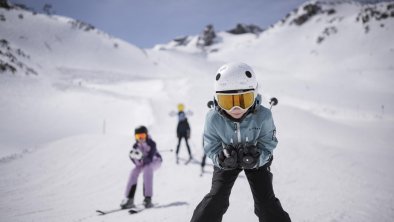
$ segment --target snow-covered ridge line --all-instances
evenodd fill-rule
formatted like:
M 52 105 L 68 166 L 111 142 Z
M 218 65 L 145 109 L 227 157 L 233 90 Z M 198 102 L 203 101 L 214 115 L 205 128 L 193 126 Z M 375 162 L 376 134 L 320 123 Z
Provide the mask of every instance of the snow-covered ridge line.
M 281 20 L 271 26 L 267 29 L 257 33 L 252 32 L 233 37 L 238 38 L 240 42 L 245 42 L 245 35 L 254 35 L 251 39 L 257 39 L 265 35 L 270 32 L 291 27 L 297 27 L 302 28 L 305 26 L 309 26 L 314 23 L 315 28 L 320 27 L 321 30 L 319 36 L 316 37 L 315 42 L 319 44 L 324 42 L 330 36 L 337 34 L 339 30 L 337 26 L 348 26 L 348 28 L 353 28 L 360 25 L 364 28 L 364 32 L 359 35 L 371 32 L 381 32 L 375 29 L 383 29 L 387 26 L 391 27 L 394 20 L 394 2 L 363 3 L 352 1 L 318 1 L 312 0 L 307 1 L 297 8 L 290 12 Z M 177 38 L 166 44 L 159 44 L 154 47 L 155 50 L 175 50 L 184 52 L 199 53 L 214 53 L 224 49 L 220 46 L 230 38 L 227 31 L 215 31 L 213 25 L 208 25 L 198 36 L 185 36 Z M 307 28 L 304 33 L 313 31 L 313 29 Z M 348 21 L 353 21 L 354 24 L 349 24 Z M 349 40 L 343 39 L 344 42 Z M 312 35 L 315 33 L 307 33 Z M 373 24 L 378 22 L 380 24 Z M 354 29 L 358 32 L 360 30 Z
M 340 2 L 335 3 L 335 2 L 310 1 L 305 3 L 301 6 L 290 13 L 282 20 L 282 23 L 285 23 L 298 25 L 302 25 L 313 17 L 318 15 L 322 15 L 337 17 L 352 16 L 354 13 L 358 14 L 356 18 L 357 22 L 367 23 L 371 19 L 378 21 L 386 19 L 394 19 L 394 3 L 390 2 L 385 2 L 373 4 L 357 4 L 357 2 L 350 1 Z M 342 12 L 340 11 L 345 8 L 351 6 L 355 9 Z

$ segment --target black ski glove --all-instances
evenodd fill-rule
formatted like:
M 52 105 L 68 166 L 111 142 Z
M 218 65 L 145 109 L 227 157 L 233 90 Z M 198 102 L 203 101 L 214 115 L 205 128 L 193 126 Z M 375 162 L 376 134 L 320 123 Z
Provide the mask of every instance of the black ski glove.
M 238 161 L 240 166 L 245 169 L 251 169 L 257 167 L 257 166 L 259 162 L 261 151 L 258 147 L 254 145 L 247 144 L 243 147 L 240 147 L 238 150 Z
M 238 167 L 237 158 L 237 152 L 235 148 L 231 145 L 227 145 L 224 149 L 219 152 L 218 157 L 219 164 L 223 169 L 228 170 L 234 169 Z

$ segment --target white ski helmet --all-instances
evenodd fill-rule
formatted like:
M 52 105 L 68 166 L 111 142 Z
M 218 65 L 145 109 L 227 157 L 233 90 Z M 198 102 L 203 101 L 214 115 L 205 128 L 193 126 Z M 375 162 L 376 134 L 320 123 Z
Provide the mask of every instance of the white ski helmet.
M 258 83 L 254 72 L 250 66 L 244 63 L 237 62 L 235 63 L 228 63 L 224 65 L 219 68 L 216 75 L 216 79 L 214 89 L 215 87 L 215 94 L 220 92 L 224 93 L 228 91 L 247 91 L 251 90 L 255 91 L 255 98 L 257 94 Z

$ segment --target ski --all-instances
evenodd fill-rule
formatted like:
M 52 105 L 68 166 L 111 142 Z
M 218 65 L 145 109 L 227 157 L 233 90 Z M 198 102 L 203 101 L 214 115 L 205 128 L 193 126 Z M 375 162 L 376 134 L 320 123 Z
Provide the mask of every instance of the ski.
M 127 209 L 117 208 L 116 209 L 108 210 L 96 210 L 97 213 L 99 213 L 99 215 L 104 215 L 117 212 L 124 210 L 125 210 Z
M 154 203 L 152 207 L 146 208 L 142 205 L 144 204 L 138 204 L 136 207 L 124 209 L 120 208 L 116 208 L 111 210 L 96 210 L 100 217 L 101 216 L 126 210 L 130 213 L 128 214 L 136 214 L 141 212 L 144 210 L 152 209 L 156 208 L 156 209 L 160 208 L 164 208 L 177 206 L 188 205 L 188 203 L 186 202 L 180 202 L 179 201 L 175 202 L 166 204 L 162 204 Z
M 130 208 L 128 212 L 130 213 L 128 214 L 136 214 L 144 210 L 146 208 L 132 208 L 131 209 Z
M 153 204 L 153 206 L 148 208 L 142 207 L 138 207 L 130 208 L 128 212 L 130 213 L 128 214 L 136 214 L 142 212 L 144 210 L 156 208 L 159 208 L 160 205 L 156 204 Z
M 136 209 L 144 208 L 142 207 L 137 206 L 133 208 L 124 208 L 126 209 L 121 208 L 117 208 L 109 210 L 96 210 L 97 213 L 99 213 L 99 216 L 105 215 L 118 212 L 125 210 Z

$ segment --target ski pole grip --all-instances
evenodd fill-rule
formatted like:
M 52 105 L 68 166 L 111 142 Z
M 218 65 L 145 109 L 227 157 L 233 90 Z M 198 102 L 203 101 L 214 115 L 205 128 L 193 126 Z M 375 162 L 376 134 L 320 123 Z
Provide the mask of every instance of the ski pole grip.
M 270 100 L 269 104 L 271 105 L 270 108 L 271 110 L 272 106 L 274 106 L 278 104 L 278 99 L 274 97 L 273 96 Z
M 272 97 L 270 100 L 269 104 L 272 106 L 274 106 L 278 104 L 278 99 L 276 97 Z

